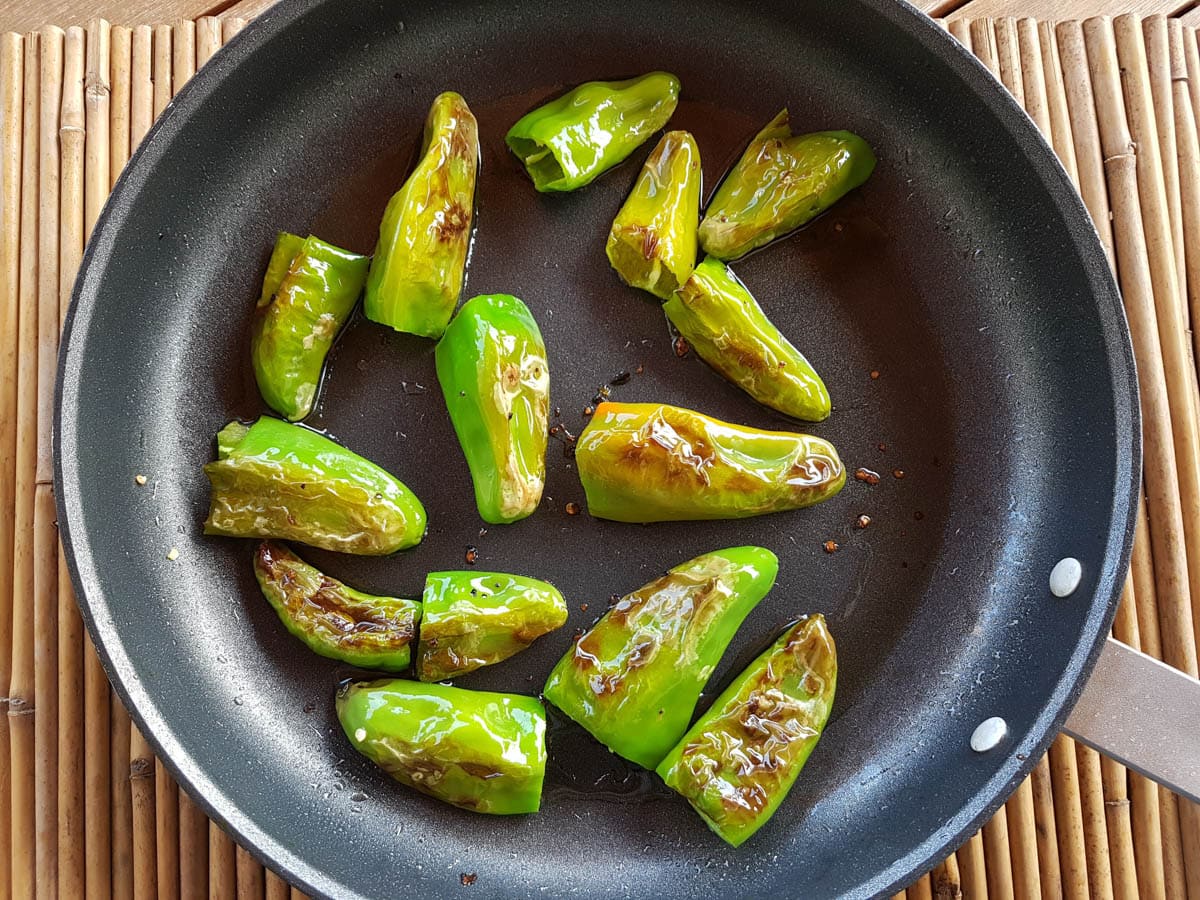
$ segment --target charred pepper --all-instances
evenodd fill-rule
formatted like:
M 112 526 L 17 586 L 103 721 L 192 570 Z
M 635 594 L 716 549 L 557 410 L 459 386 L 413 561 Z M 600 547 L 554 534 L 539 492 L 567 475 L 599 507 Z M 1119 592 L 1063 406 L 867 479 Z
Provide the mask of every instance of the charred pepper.
M 700 357 L 724 377 L 742 388 L 757 401 L 798 419 L 820 422 L 829 416 L 831 409 L 829 393 L 817 373 L 805 358 L 770 321 L 753 296 L 724 263 L 710 256 L 697 266 L 682 288 L 665 302 L 664 309 L 670 321 Z
M 538 811 L 546 763 L 544 707 L 533 697 L 473 691 L 440 684 L 424 684 L 400 679 L 346 684 L 338 691 L 335 710 L 352 746 L 398 781 L 421 792 L 464 809 L 488 814 L 518 814 Z
M 204 529 L 206 534 L 291 540 L 326 549 L 364 555 L 383 555 L 418 544 L 426 531 L 426 513 L 420 501 L 405 485 L 386 471 L 316 432 L 269 417 L 262 417 L 250 426 L 234 421 L 217 435 L 218 459 L 203 468 L 212 485 L 210 511 Z
M 506 144 L 523 163 L 537 190 L 543 192 L 574 190 L 589 183 L 604 172 L 620 163 L 652 134 L 666 124 L 676 108 L 680 89 L 679 79 L 668 73 L 654 72 L 640 77 L 618 82 L 588 82 L 525 115 L 512 126 L 506 136 Z
M 714 832 L 736 848 L 767 822 L 785 798 L 818 741 L 828 719 L 834 698 L 837 671 L 836 648 L 822 615 L 803 618 L 739 675 L 656 768 L 667 785 L 683 795 Z
M 561 593 L 549 583 L 518 575 L 464 571 L 431 572 L 427 577 L 423 595 L 424 618 L 421 625 L 417 672 L 421 682 L 442 681 L 506 659 L 524 649 L 536 639 L 564 625 L 569 614 Z
M 845 483 L 845 469 L 833 446 L 821 438 L 794 433 L 757 430 L 716 420 L 694 411 L 659 403 L 601 403 L 576 444 L 575 459 L 592 516 L 628 522 L 740 518 L 809 506 L 834 496 Z
M 450 320 L 462 290 L 471 234 L 475 189 L 480 157 L 477 123 L 464 99 L 458 93 L 444 92 L 434 100 L 426 122 L 420 161 L 401 189 L 388 202 L 380 228 L 380 235 L 367 282 L 364 306 L 366 317 L 396 330 L 434 338 L 440 336 Z
M 708 254 L 731 261 L 804 225 L 868 179 L 877 162 L 871 148 L 859 137 L 847 131 L 829 131 L 793 136 L 787 109 L 783 110 L 754 137 L 742 156 L 726 176 L 708 206 L 699 230 L 700 244 Z
M 611 265 L 626 283 L 667 300 L 686 280 L 696 263 L 698 222 L 701 186 L 700 156 L 695 140 L 689 132 L 672 131 L 666 133 L 647 159 L 632 191 L 614 220 L 605 250 Z
M 629 594 L 612 606 L 590 631 L 578 638 L 552 671 L 542 692 L 547 699 L 616 753 L 649 769 L 656 766 L 686 731 L 700 693 L 744 618 L 774 585 L 779 563 L 773 552 L 752 545 L 708 553 L 673 568 L 667 574 Z
M 262 592 L 289 632 L 319 655 L 364 668 L 398 672 L 408 668 L 411 660 L 411 646 L 417 635 L 417 624 L 421 616 L 421 604 L 415 600 L 370 595 L 353 589 L 306 563 L 282 544 L 262 542 L 255 556 L 255 574 Z
M 540 503 L 545 479 L 545 454 L 548 440 L 549 378 L 545 346 L 537 323 L 523 302 L 510 295 L 481 295 L 466 302 L 436 347 L 436 367 L 445 402 L 472 476 L 478 510 L 484 521 L 495 524 L 512 522 L 530 515 Z

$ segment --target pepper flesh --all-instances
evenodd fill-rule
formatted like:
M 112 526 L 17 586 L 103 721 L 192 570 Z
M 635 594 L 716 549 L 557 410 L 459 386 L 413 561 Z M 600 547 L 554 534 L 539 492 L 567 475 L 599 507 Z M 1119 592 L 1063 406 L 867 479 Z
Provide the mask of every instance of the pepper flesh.
M 692 135 L 685 131 L 671 131 L 666 133 L 647 159 L 633 189 L 613 222 L 606 248 L 608 260 L 625 283 L 647 291 L 666 300 L 686 281 L 696 263 L 698 222 L 702 176 L 698 148 Z
M 700 243 L 707 254 L 730 261 L 793 231 L 826 210 L 848 192 L 864 183 L 877 163 L 871 148 L 859 137 L 847 131 L 829 131 L 793 136 L 787 109 L 783 110 L 758 133 L 718 188 L 707 209 L 699 230 Z
M 218 459 L 203 466 L 212 486 L 210 511 L 204 527 L 205 534 L 290 540 L 332 550 L 362 555 L 385 555 L 420 543 L 426 529 L 426 513 L 420 501 L 404 484 L 378 466 L 312 430 L 264 416 L 250 426 L 234 421 L 217 434 Z
M 336 336 L 351 315 L 366 280 L 369 259 L 341 249 L 312 236 L 305 239 L 287 232 L 279 234 L 268 268 L 253 319 L 251 342 L 251 357 L 259 389 L 270 407 L 293 422 L 305 418 L 312 410 L 327 355 Z
M 255 574 L 262 592 L 289 632 L 319 655 L 363 668 L 397 672 L 407 669 L 411 661 L 411 646 L 417 635 L 417 624 L 421 616 L 421 604 L 415 600 L 371 595 L 355 590 L 306 563 L 282 544 L 264 541 L 255 555 Z
M 347 684 L 339 690 L 335 706 L 342 726 L 353 747 L 401 783 L 462 809 L 491 814 L 520 814 L 538 811 L 546 763 L 544 708 L 534 697 L 473 691 L 440 684 L 426 684 L 398 679 Z
M 541 192 L 570 191 L 586 185 L 604 172 L 620 163 L 652 134 L 666 124 L 677 106 L 680 84 L 676 76 L 663 72 L 653 72 L 640 77 L 618 82 L 588 82 L 525 115 L 512 126 L 506 136 L 506 144 L 523 163 L 537 190 Z
M 546 681 L 544 696 L 614 752 L 645 767 L 653 769 L 684 734 L 705 683 L 746 615 L 769 592 L 778 572 L 778 560 L 770 550 L 751 546 L 711 552 L 675 567 L 664 576 L 623 597 L 562 657 Z
M 741 518 L 809 506 L 834 496 L 845 484 L 845 470 L 834 446 L 819 437 L 785 432 L 761 431 L 716 420 L 697 412 L 662 403 L 601 403 L 576 443 L 575 460 L 592 516 L 626 522 L 644 522 Z
M 434 100 L 426 122 L 420 161 L 401 189 L 389 200 L 380 227 L 380 236 L 370 268 L 363 307 L 367 318 L 402 332 L 435 338 L 441 335 L 450 320 L 462 290 L 470 242 L 476 183 L 480 157 L 477 123 L 464 99 L 455 92 L 444 92 Z
M 684 796 L 714 832 L 736 848 L 767 822 L 789 792 L 827 723 L 834 697 L 837 671 L 836 648 L 822 615 L 802 618 L 734 680 L 656 769 L 666 784 Z
M 477 506 L 481 517 L 490 524 L 512 523 L 531 514 L 541 501 L 545 479 L 545 454 L 548 440 L 549 378 L 545 344 L 535 319 L 523 302 L 511 295 L 482 295 L 466 302 L 437 346 L 435 354 L 437 372 L 446 405 L 472 476 Z
M 432 572 L 427 576 L 423 596 L 424 618 L 421 625 L 417 670 L 420 681 L 442 681 L 506 659 L 529 646 L 535 639 L 562 626 L 569 617 L 566 604 L 560 592 L 549 583 L 518 575 L 465 571 Z
M 821 421 L 829 416 L 832 407 L 828 391 L 813 367 L 768 318 L 753 296 L 722 261 L 710 256 L 697 266 L 683 287 L 666 302 L 663 308 L 670 321 L 700 357 L 725 378 L 738 385 L 756 400 L 787 415 L 809 421 Z

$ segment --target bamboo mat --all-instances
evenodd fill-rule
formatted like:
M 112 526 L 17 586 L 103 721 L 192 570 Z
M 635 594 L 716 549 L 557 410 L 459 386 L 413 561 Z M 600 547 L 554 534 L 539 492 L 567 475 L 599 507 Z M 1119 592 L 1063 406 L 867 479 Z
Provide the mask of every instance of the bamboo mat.
M 285 898 L 302 896 L 236 846 L 177 788 L 113 696 L 83 628 L 57 542 L 50 443 L 57 338 L 86 238 L 122 165 L 171 96 L 244 23 L 206 18 L 168 26 L 125 28 L 107 24 L 0 37 L 0 506 L 0 689 L 9 686 L 0 723 L 0 897 Z M 1141 382 L 1145 451 L 1144 491 L 1131 572 L 1114 628 L 1115 637 L 1196 676 L 1200 596 L 1200 406 L 1191 318 L 1200 316 L 1200 51 L 1195 30 L 1171 19 L 1124 17 L 1052 24 L 1025 19 L 955 20 L 946 27 L 1003 81 L 1051 142 L 1091 212 L 1124 294 Z M 1200 898 L 1200 809 L 1062 736 L 1028 779 L 980 832 L 899 896 L 908 898 Z

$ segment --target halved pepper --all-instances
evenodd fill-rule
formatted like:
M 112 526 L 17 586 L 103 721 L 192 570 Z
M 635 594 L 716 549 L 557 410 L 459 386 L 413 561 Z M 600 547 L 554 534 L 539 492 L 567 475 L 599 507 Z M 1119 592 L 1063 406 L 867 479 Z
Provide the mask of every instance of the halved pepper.
M 653 72 L 640 77 L 618 82 L 588 82 L 525 115 L 512 126 L 506 136 L 506 144 L 523 163 L 537 190 L 543 192 L 570 191 L 586 185 L 604 172 L 620 163 L 652 134 L 667 124 L 677 105 L 681 85 L 676 77 L 664 72 Z
M 647 159 L 633 189 L 612 224 L 606 250 L 611 265 L 626 283 L 666 300 L 686 281 L 696 263 L 698 222 L 702 177 L 699 152 L 693 136 L 685 131 L 671 131 L 666 133 Z
M 448 410 L 472 476 L 479 515 L 490 524 L 514 522 L 533 513 L 541 500 L 545 478 L 545 454 L 548 440 L 549 378 L 545 344 L 535 319 L 522 301 L 510 295 L 482 295 L 469 300 L 458 313 L 435 349 L 436 369 Z
M 506 659 L 529 646 L 535 639 L 566 624 L 568 610 L 561 594 L 553 585 L 531 578 L 510 574 L 464 571 L 431 572 L 427 577 L 422 599 L 424 610 L 417 661 L 417 673 L 421 681 L 442 681 Z
M 668 786 L 682 794 L 714 832 L 736 848 L 767 822 L 785 798 L 824 730 L 834 699 L 837 672 L 836 647 L 822 615 L 802 618 L 732 682 L 656 768 Z
M 310 566 L 283 545 L 264 540 L 255 556 L 255 574 L 262 592 L 289 632 L 319 655 L 364 668 L 395 672 L 406 670 L 411 663 L 411 646 L 417 636 L 417 624 L 421 616 L 421 604 L 415 600 L 371 595 L 354 589 Z
M 420 543 L 426 530 L 426 513 L 420 501 L 404 484 L 378 466 L 312 430 L 264 416 L 250 426 L 234 421 L 217 435 L 218 459 L 203 466 L 212 486 L 210 509 L 204 528 L 206 534 L 291 540 L 331 550 L 364 555 L 384 555 Z
M 664 404 L 607 402 L 600 404 L 576 443 L 575 460 L 587 499 L 589 512 L 595 517 L 627 522 L 644 522 L 740 518 L 809 506 L 834 496 L 845 484 L 845 470 L 835 448 L 822 438 L 796 433 L 757 430 L 716 420 L 697 412 Z
M 369 260 L 310 236 L 306 239 L 286 232 L 279 235 L 266 273 L 252 323 L 251 357 L 259 389 L 268 405 L 291 421 L 302 419 L 312 411 L 327 355 L 336 336 L 351 315 L 366 280 Z
M 847 131 L 828 131 L 794 136 L 789 125 L 788 110 L 784 109 L 755 136 L 737 163 L 726 176 L 708 206 L 699 230 L 700 243 L 707 254 L 730 261 L 796 229 L 826 210 L 849 191 L 863 184 L 875 168 L 876 159 L 870 147 L 859 137 Z
M 828 391 L 812 366 L 773 324 L 749 291 L 723 262 L 710 256 L 697 266 L 682 288 L 667 300 L 663 308 L 670 321 L 700 357 L 724 377 L 739 386 L 757 401 L 798 419 L 820 421 L 828 417 L 832 408 Z
M 590 631 L 578 638 L 552 671 L 543 690 L 545 698 L 585 728 L 612 751 L 647 768 L 655 767 L 684 734 L 702 689 L 745 616 L 769 592 L 778 572 L 778 560 L 771 551 L 750 545 L 708 553 L 673 568 L 667 574 L 629 594 L 612 606 Z
M 440 684 L 426 684 L 398 679 L 344 684 L 336 696 L 336 712 L 352 746 L 402 784 L 460 808 L 488 814 L 520 814 L 538 811 L 546 763 L 544 708 L 536 698 L 518 695 L 472 691 Z
M 476 183 L 480 157 L 477 123 L 464 99 L 455 92 L 444 92 L 434 100 L 426 122 L 420 161 L 401 189 L 390 199 L 381 222 L 379 239 L 367 281 L 364 310 L 368 318 L 402 332 L 435 338 L 441 335 L 452 316 L 462 290 L 470 242 Z

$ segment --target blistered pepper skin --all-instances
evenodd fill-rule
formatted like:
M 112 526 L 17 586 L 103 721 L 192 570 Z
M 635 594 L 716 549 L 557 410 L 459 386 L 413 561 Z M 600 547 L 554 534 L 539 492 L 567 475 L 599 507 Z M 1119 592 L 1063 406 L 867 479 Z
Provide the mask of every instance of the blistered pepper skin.
M 744 390 L 758 402 L 798 419 L 817 422 L 829 417 L 831 409 L 830 396 L 824 384 L 812 366 L 768 318 L 754 297 L 723 262 L 710 256 L 697 266 L 683 287 L 665 303 L 664 310 L 670 321 L 701 358 L 720 374 Z
M 545 480 L 545 456 L 548 438 L 549 376 L 545 344 L 535 319 L 522 301 L 510 295 L 485 295 L 470 299 L 458 313 L 435 349 L 436 368 L 446 405 L 472 476 L 477 506 L 481 517 L 490 524 L 510 523 L 530 515 L 541 501 Z
M 421 614 L 421 604 L 415 600 L 371 595 L 351 588 L 308 564 L 283 545 L 267 541 L 259 545 L 254 562 L 255 574 L 262 592 L 289 632 L 319 655 L 363 668 L 399 673 L 408 668 Z
M 834 446 L 821 438 L 795 433 L 756 430 L 716 420 L 697 412 L 663 403 L 601 403 L 576 444 L 575 460 L 587 499 L 589 512 L 595 517 L 625 522 L 646 522 L 741 518 L 809 506 L 834 496 L 845 484 L 845 470 Z
M 723 181 L 708 206 L 699 230 L 700 243 L 705 252 L 722 260 L 733 260 L 798 228 L 826 210 L 849 191 L 863 184 L 873 171 L 877 161 L 870 147 L 859 137 L 847 131 L 829 131 L 793 136 L 787 109 L 783 110 L 757 135 Z
M 675 76 L 662 72 L 654 72 L 640 77 L 618 82 L 588 82 L 525 115 L 512 126 L 506 136 L 506 144 L 524 165 L 537 190 L 541 192 L 570 191 L 582 187 L 621 162 L 650 136 L 666 124 L 677 106 L 681 83 Z
M 662 299 L 667 299 L 686 281 L 696 263 L 698 221 L 702 181 L 699 150 L 691 134 L 683 130 L 666 133 L 647 159 L 633 189 L 613 222 L 605 250 L 611 265 L 625 283 L 647 291 Z
M 767 549 L 750 546 L 711 552 L 671 569 L 666 575 L 625 596 L 606 613 L 589 632 L 579 637 L 550 674 L 543 692 L 546 699 L 576 721 L 614 752 L 645 767 L 653 769 L 684 734 L 703 687 L 747 613 L 769 592 L 778 572 L 778 559 Z
M 714 832 L 735 847 L 741 845 L 769 820 L 787 795 L 825 728 L 834 699 L 837 671 L 836 647 L 822 615 L 802 618 L 734 680 L 656 768 L 666 784 L 684 796 Z
M 569 613 L 561 593 L 548 583 L 524 576 L 470 571 L 431 572 L 427 577 L 423 594 L 424 618 L 421 625 L 417 669 L 419 679 L 426 682 L 446 680 L 506 659 L 526 648 L 535 640 L 565 624 Z
M 264 416 L 249 426 L 233 421 L 217 437 L 218 459 L 203 466 L 212 486 L 210 511 L 204 527 L 205 534 L 289 540 L 331 550 L 362 555 L 385 555 L 418 544 L 426 532 L 426 513 L 420 501 L 404 484 L 378 466 L 312 430 Z
M 463 98 L 455 92 L 443 92 L 434 101 L 427 118 L 420 161 L 403 186 L 388 202 L 380 227 L 380 236 L 370 268 L 363 307 L 367 318 L 397 330 L 431 338 L 439 337 L 449 323 L 462 290 L 470 244 L 475 191 L 480 159 L 477 122 Z
M 336 697 L 336 712 L 351 745 L 401 783 L 450 804 L 474 812 L 502 815 L 532 813 L 539 809 L 546 764 L 544 707 L 534 697 L 473 691 L 440 684 L 426 684 L 398 679 L 345 684 Z

